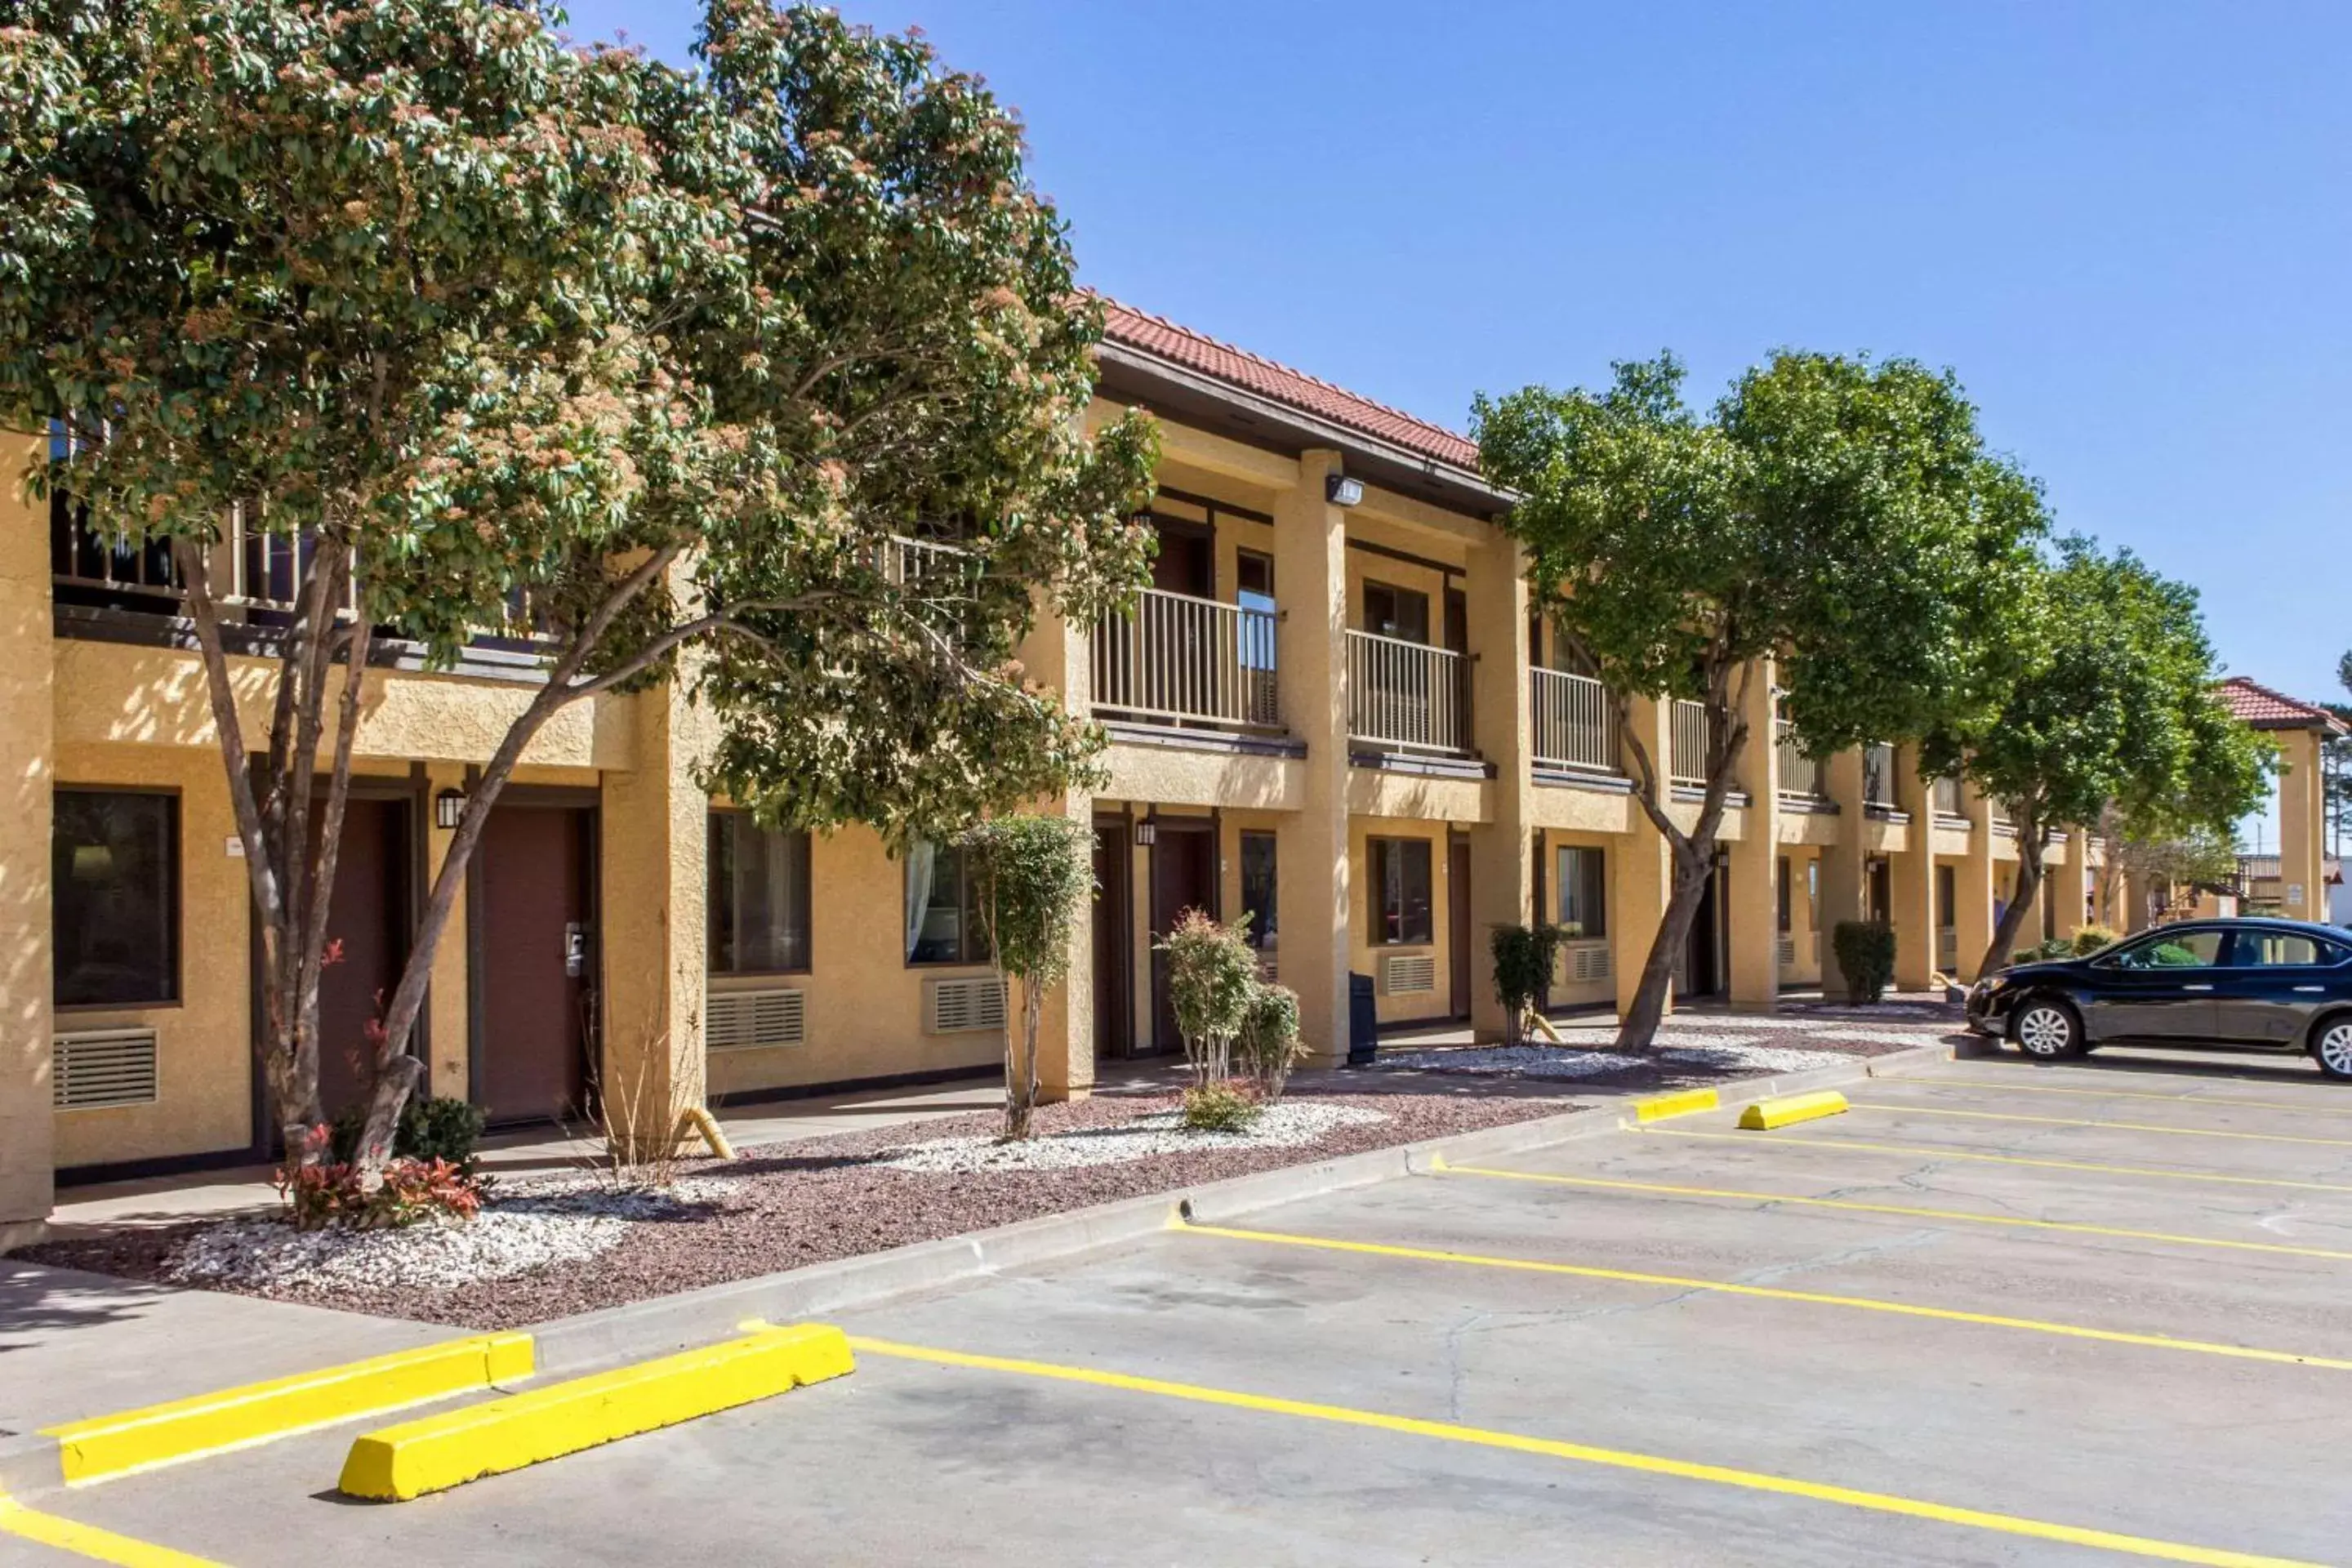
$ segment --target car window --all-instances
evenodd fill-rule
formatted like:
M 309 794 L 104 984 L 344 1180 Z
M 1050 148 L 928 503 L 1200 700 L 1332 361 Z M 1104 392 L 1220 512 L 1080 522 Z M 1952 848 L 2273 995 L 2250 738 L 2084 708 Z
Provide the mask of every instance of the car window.
M 2214 966 L 2219 963 L 2227 931 L 2205 930 L 2159 934 L 2115 952 L 2105 966 L 2136 971 Z
M 2313 966 L 2330 965 L 2341 961 L 2345 952 L 2334 945 L 2300 933 L 2257 931 L 2239 931 L 2236 936 L 2231 962 L 2232 967 L 2259 966 Z

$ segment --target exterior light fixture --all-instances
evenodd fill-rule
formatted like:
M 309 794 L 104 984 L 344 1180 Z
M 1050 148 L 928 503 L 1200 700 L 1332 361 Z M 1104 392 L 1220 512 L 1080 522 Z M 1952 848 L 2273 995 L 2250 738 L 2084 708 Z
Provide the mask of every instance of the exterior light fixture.
M 1151 847 L 1156 842 L 1157 832 L 1155 820 L 1148 816 L 1135 821 L 1132 832 L 1133 843 L 1139 847 Z
M 436 824 L 442 830 L 453 830 L 458 826 L 468 797 L 461 791 L 454 787 L 441 790 L 435 798 Z
M 1342 507 L 1353 507 L 1363 500 L 1364 487 L 1361 480 L 1346 475 L 1334 473 L 1327 476 L 1326 488 L 1327 502 Z

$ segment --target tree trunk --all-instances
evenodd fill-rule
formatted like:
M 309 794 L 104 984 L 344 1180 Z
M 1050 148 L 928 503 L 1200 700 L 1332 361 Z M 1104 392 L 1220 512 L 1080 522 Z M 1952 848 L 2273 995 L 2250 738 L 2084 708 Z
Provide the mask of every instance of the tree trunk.
M 1996 927 L 1990 944 L 1979 967 L 1979 975 L 1990 974 L 2008 966 L 2018 936 L 2038 896 L 2043 875 L 2043 847 L 2041 829 L 2021 823 L 2018 837 L 2020 853 L 2018 878 L 2012 899 Z
M 1711 833 L 1703 846 L 1696 837 L 1675 846 L 1674 886 L 1646 960 L 1636 992 L 1622 1021 L 1614 1048 L 1628 1052 L 1646 1051 L 1664 1019 L 1676 954 L 1689 938 L 1713 864 L 1714 844 Z

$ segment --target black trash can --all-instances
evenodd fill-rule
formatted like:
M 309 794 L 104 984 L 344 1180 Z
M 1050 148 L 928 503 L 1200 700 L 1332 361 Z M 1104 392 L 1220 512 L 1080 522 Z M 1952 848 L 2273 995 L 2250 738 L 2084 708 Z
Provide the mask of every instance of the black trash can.
M 1378 1050 L 1376 996 L 1372 976 L 1351 972 L 1349 978 L 1349 1046 L 1346 1062 L 1349 1067 L 1367 1067 L 1373 1063 Z

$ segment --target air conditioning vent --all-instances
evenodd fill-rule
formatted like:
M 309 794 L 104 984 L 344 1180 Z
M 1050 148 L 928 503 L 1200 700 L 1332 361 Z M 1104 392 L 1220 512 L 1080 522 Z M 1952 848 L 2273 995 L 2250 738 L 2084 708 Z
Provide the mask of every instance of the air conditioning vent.
M 1381 970 L 1382 987 L 1386 994 L 1393 995 L 1433 993 L 1435 988 L 1435 963 L 1433 953 L 1389 954 L 1383 960 Z
M 53 1109 L 73 1110 L 153 1103 L 158 1100 L 157 1035 L 152 1028 L 84 1031 L 53 1036 Z
M 711 1049 L 754 1048 L 795 1046 L 804 1043 L 805 994 L 795 987 L 715 993 L 706 998 L 705 1045 Z
M 1777 946 L 1778 963 L 1784 968 L 1794 966 L 1796 959 L 1796 943 L 1792 935 L 1782 934 L 1779 937 Z
M 925 1033 L 940 1035 L 1000 1030 L 1006 1016 L 1004 990 L 993 976 L 929 980 L 925 986 Z
M 1584 984 L 1608 981 L 1612 973 L 1612 950 L 1605 942 L 1568 945 L 1562 951 L 1561 968 L 1567 984 Z

